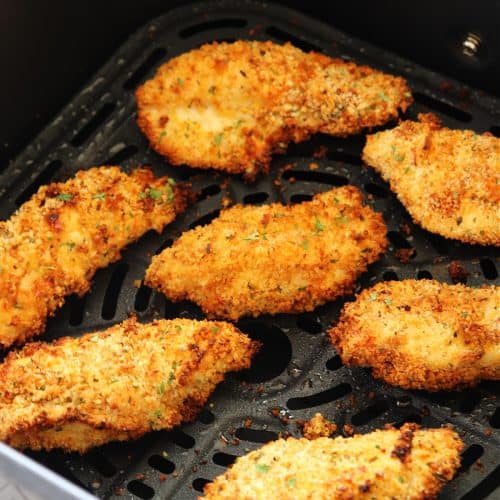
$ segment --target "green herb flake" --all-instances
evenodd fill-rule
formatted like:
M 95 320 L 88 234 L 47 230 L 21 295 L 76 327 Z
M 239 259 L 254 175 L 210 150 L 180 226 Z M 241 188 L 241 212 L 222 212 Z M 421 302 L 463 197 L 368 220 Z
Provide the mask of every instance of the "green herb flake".
M 318 233 L 324 231 L 325 228 L 324 225 L 316 215 L 315 220 L 315 229 L 316 233 Z
M 176 325 L 176 329 L 180 332 L 182 331 L 182 326 L 178 325 Z
M 156 201 L 160 199 L 162 194 L 160 190 L 152 188 L 150 188 L 149 193 L 148 192 L 150 198 Z
M 454 199 L 458 199 L 459 197 L 459 196 L 458 192 L 454 191 L 452 194 L 452 195 Z
M 107 197 L 106 196 L 104 192 L 99 192 L 101 193 L 97 193 L 92 196 L 92 199 L 103 200 Z
M 265 474 L 270 470 L 270 466 L 265 464 L 256 464 L 256 468 L 260 473 Z
M 159 384 L 158 391 L 159 394 L 162 395 L 165 393 L 165 383 L 162 379 L 162 382 Z
M 369 300 L 372 301 L 373 301 L 377 300 L 378 294 L 375 292 L 371 292 L 369 296 Z
M 405 170 L 404 173 L 405 174 L 409 173 L 410 169 L 409 165 Z
M 184 81 L 183 79 L 178 77 L 177 79 L 177 83 L 179 86 L 183 86 L 184 85 Z
M 69 201 L 73 199 L 73 195 L 69 193 L 61 193 L 55 197 L 58 199 L 64 201 Z
M 65 242 L 61 244 L 65 246 L 68 248 L 68 251 L 73 251 L 76 245 L 76 243 L 72 242 Z
M 333 198 L 335 203 L 338 204 L 340 203 L 340 200 L 336 197 Z
M 259 237 L 259 233 L 257 232 L 255 232 L 251 234 L 244 238 L 242 239 L 245 241 L 250 241 L 257 240 Z
M 118 378 L 114 377 L 116 378 L 111 379 L 110 383 L 113 384 L 118 382 Z
M 175 378 L 175 370 L 177 367 L 177 362 L 174 361 L 172 365 L 172 368 L 168 378 L 167 383 L 170 386 Z
M 405 92 L 403 95 L 406 97 L 412 97 L 412 96 L 411 92 Z
M 164 186 L 164 190 L 166 194 L 168 203 L 172 203 L 174 200 L 174 193 L 170 183 L 168 185 Z
M 343 224 L 347 224 L 349 222 L 347 218 L 344 216 L 343 215 L 336 217 L 335 220 Z
M 304 239 L 302 243 L 302 247 L 306 250 L 308 250 L 309 246 L 308 240 Z
M 398 476 L 398 481 L 403 484 L 406 482 L 404 478 L 402 476 Z
M 174 186 L 176 185 L 176 181 L 174 179 L 170 178 L 169 177 L 167 181 L 170 186 Z
M 461 315 L 463 318 L 467 318 L 469 314 L 467 311 L 463 311 L 462 310 Z
M 378 94 L 381 99 L 386 102 L 389 102 L 390 100 L 386 94 L 382 91 L 380 92 L 378 93 L 380 94 Z
M 162 410 L 158 409 L 154 411 L 153 412 L 152 414 L 154 418 L 159 419 L 163 416 Z
M 396 161 L 400 162 L 404 161 L 405 157 L 405 154 L 398 151 L 395 145 L 391 145 L 392 154 Z
M 219 332 L 219 328 L 216 326 L 212 326 L 211 329 L 212 332 L 216 334 L 217 333 Z
M 392 304 L 392 300 L 389 298 L 387 298 L 384 300 L 385 304 L 390 305 Z
M 223 136 L 223 133 L 222 132 L 217 134 L 214 137 L 214 143 L 218 146 L 220 146 Z
M 289 489 L 294 489 L 296 485 L 296 477 L 292 477 L 288 479 L 286 484 Z
M 167 134 L 167 131 L 165 130 L 163 130 L 160 134 L 156 142 L 157 145 L 161 143 L 161 142 Z

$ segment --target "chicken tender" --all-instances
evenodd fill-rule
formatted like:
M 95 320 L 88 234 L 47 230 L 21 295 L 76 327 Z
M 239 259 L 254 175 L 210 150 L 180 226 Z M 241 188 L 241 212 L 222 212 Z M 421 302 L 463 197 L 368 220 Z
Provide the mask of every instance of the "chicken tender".
M 306 439 L 280 439 L 237 459 L 231 468 L 205 487 L 205 498 L 213 500 L 232 499 L 264 499 L 277 498 L 281 500 L 322 499 L 403 499 L 411 500 L 436 498 L 442 486 L 453 477 L 460 464 L 460 452 L 464 445 L 456 433 L 449 428 L 421 430 L 416 424 L 406 424 L 400 429 L 379 430 L 365 435 L 358 435 L 348 438 L 338 437 L 334 439 L 323 437 L 310 441 Z
M 348 136 L 397 118 L 399 110 L 405 111 L 412 101 L 411 94 L 403 78 L 392 76 L 365 66 L 360 66 L 313 52 L 307 54 L 290 44 L 280 45 L 271 42 L 239 41 L 233 43 L 216 43 L 208 44 L 172 59 L 161 66 L 153 78 L 137 89 L 138 125 L 149 140 L 152 147 L 174 165 L 185 164 L 206 169 L 213 168 L 231 173 L 241 173 L 249 180 L 254 179 L 259 170 L 267 173 L 272 153 L 285 151 L 288 143 L 306 140 L 312 133 L 321 132 L 337 136 Z
M 161 231 L 186 205 L 186 190 L 167 178 L 155 178 L 150 170 L 138 169 L 128 175 L 116 167 L 97 167 L 78 172 L 74 178 L 64 183 L 54 183 L 43 187 L 8 220 L 0 223 L 0 348 L 7 348 L 16 342 L 21 343 L 43 331 L 47 320 L 64 301 L 65 296 L 74 293 L 82 295 L 89 290 L 91 278 L 97 270 L 120 258 L 120 250 L 149 230 Z
M 488 134 L 479 135 L 469 130 L 453 130 L 441 127 L 437 118 L 431 114 L 419 116 L 420 122 L 404 121 L 396 128 L 368 136 L 362 159 L 382 175 L 415 221 L 427 230 L 445 237 L 469 243 L 500 246 L 500 139 Z
M 361 192 L 353 186 L 346 186 L 316 195 L 312 201 L 290 206 L 277 203 L 264 206 L 235 206 L 222 212 L 219 217 L 206 226 L 196 228 L 183 234 L 174 244 L 155 257 L 146 273 L 146 284 L 160 290 L 170 299 L 176 301 L 188 299 L 200 305 L 205 313 L 212 317 L 228 318 L 235 321 L 242 316 L 310 311 L 319 305 L 351 291 L 358 276 L 367 269 L 367 265 L 375 261 L 387 246 L 386 229 L 381 215 L 363 206 Z
M 198 321 L 185 319 L 161 320 L 148 324 L 140 324 L 133 318 L 102 332 L 87 334 L 80 338 L 63 338 L 51 344 L 41 343 L 29 343 L 19 352 L 11 352 L 0 367 L 0 439 L 17 448 L 46 449 L 61 448 L 67 451 L 85 452 L 89 448 L 111 441 L 134 439 L 150 431 L 171 428 L 183 422 L 192 420 L 218 383 L 222 381 L 226 372 L 250 367 L 251 356 L 259 346 L 229 323 Z
M 375 378 L 380 378 L 391 384 L 407 389 L 423 389 L 431 391 L 446 390 L 472 385 L 483 379 L 500 380 L 500 288 L 493 286 L 475 289 L 458 284 L 450 285 L 431 280 L 407 280 L 380 283 L 360 293 L 356 301 L 345 305 L 339 323 L 328 332 L 344 363 L 357 366 L 372 367 Z

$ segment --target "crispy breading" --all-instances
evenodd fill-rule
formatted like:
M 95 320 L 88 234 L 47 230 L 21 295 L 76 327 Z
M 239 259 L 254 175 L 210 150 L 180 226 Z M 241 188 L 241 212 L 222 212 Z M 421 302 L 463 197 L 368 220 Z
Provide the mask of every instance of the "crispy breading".
M 290 44 L 280 45 L 271 42 L 238 41 L 234 43 L 217 43 L 207 44 L 172 59 L 161 66 L 153 78 L 137 89 L 138 125 L 148 138 L 152 147 L 174 165 L 185 164 L 202 168 L 213 168 L 232 173 L 242 173 L 249 180 L 254 179 L 259 170 L 267 173 L 272 153 L 285 151 L 288 143 L 306 140 L 312 133 L 321 132 L 337 136 L 348 136 L 397 118 L 399 110 L 405 111 L 412 101 L 411 94 L 404 79 L 313 52 L 307 54 Z
M 253 354 L 259 346 L 230 324 L 223 322 L 196 321 L 187 319 L 159 320 L 149 324 L 141 324 L 132 318 L 105 331 L 87 334 L 79 338 L 65 337 L 51 344 L 37 343 L 28 344 L 19 352 L 11 352 L 0 367 L 0 439 L 17 448 L 45 449 L 60 448 L 69 451 L 83 452 L 90 448 L 110 441 L 133 439 L 153 430 L 168 429 L 194 418 L 217 384 L 222 381 L 226 372 L 249 367 Z
M 165 177 L 155 178 L 150 169 L 137 169 L 129 175 L 114 167 L 97 167 L 78 172 L 75 177 L 64 183 L 55 183 L 41 187 L 37 193 L 6 221 L 0 223 L 0 348 L 23 342 L 44 330 L 46 321 L 63 303 L 65 296 L 74 293 L 82 295 L 89 290 L 92 277 L 97 270 L 120 258 L 121 249 L 151 229 L 160 231 L 175 218 L 176 214 L 184 209 L 186 202 L 186 189 Z
M 338 437 L 334 439 L 323 437 L 313 440 L 290 438 L 286 440 L 280 439 L 237 459 L 232 467 L 205 487 L 205 499 L 233 499 L 243 500 L 277 498 L 281 500 L 322 499 L 326 500 L 377 499 L 403 499 L 411 500 L 436 498 L 442 486 L 451 479 L 460 465 L 460 452 L 464 446 L 456 432 L 448 428 L 422 430 L 415 424 L 405 424 L 400 430 L 394 429 L 378 430 L 365 435 L 358 435 L 348 438 Z
M 473 385 L 483 379 L 500 380 L 500 287 L 493 286 L 476 289 L 459 284 L 450 285 L 431 280 L 407 280 L 377 283 L 374 287 L 361 291 L 356 301 L 345 305 L 339 323 L 328 332 L 344 363 L 357 366 L 367 366 L 373 368 L 373 375 L 389 383 L 406 389 L 447 390 Z
M 320 437 L 328 437 L 335 433 L 337 429 L 337 425 L 327 419 L 320 413 L 316 413 L 311 419 L 305 422 L 303 429 L 303 437 L 310 440 L 312 439 L 316 439 Z
M 478 134 L 469 130 L 452 130 L 441 126 L 435 115 L 419 115 L 420 122 L 406 121 L 394 129 L 369 135 L 363 153 L 363 160 L 380 173 L 416 222 L 429 231 L 450 238 L 469 243 L 500 246 L 500 139 L 488 134 Z
M 311 201 L 289 206 L 277 203 L 263 206 L 236 206 L 222 211 L 219 217 L 206 226 L 196 228 L 183 234 L 171 247 L 154 257 L 146 273 L 145 283 L 160 290 L 170 299 L 176 301 L 188 299 L 200 305 L 208 316 L 236 320 L 242 316 L 310 311 L 319 305 L 351 291 L 357 278 L 386 248 L 386 228 L 381 215 L 364 206 L 362 193 L 354 186 L 345 186 L 316 195 Z

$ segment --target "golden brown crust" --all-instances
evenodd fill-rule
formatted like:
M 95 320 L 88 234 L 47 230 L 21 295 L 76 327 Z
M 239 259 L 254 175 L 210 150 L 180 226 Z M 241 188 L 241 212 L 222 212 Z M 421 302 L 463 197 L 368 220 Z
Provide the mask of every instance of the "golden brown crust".
M 259 171 L 267 172 L 272 153 L 284 151 L 288 143 L 306 140 L 312 133 L 321 132 L 333 135 L 346 136 L 397 118 L 399 110 L 405 111 L 412 101 L 410 92 L 404 80 L 369 68 L 338 60 L 313 52 L 307 54 L 288 43 L 282 46 L 270 42 L 238 41 L 234 43 L 216 43 L 208 44 L 172 59 L 159 68 L 154 78 L 137 89 L 138 125 L 150 141 L 152 147 L 176 166 L 185 163 L 195 167 L 220 169 L 232 173 L 241 173 L 251 181 Z
M 250 367 L 251 357 L 259 346 L 228 323 L 190 320 L 186 319 L 162 320 L 143 325 L 131 319 L 101 332 L 88 334 L 79 338 L 62 338 L 51 344 L 41 343 L 27 344 L 20 352 L 11 352 L 0 366 L 0 440 L 19 448 L 43 449 L 62 448 L 68 451 L 84 452 L 89 448 L 109 441 L 136 438 L 152 430 L 169 429 L 185 421 L 192 420 L 218 383 L 222 381 L 226 372 Z
M 264 206 L 236 206 L 222 212 L 219 217 L 206 226 L 196 228 L 183 234 L 173 245 L 154 258 L 146 273 L 145 283 L 160 290 L 170 299 L 176 301 L 186 299 L 197 302 L 207 315 L 235 320 L 244 315 L 272 314 L 310 311 L 319 305 L 351 291 L 357 278 L 386 248 L 386 228 L 381 215 L 362 205 L 362 193 L 352 185 L 315 195 L 312 201 L 290 206 L 277 203 Z
M 464 445 L 455 432 L 448 428 L 421 430 L 414 424 L 405 424 L 400 430 L 394 429 L 380 430 L 364 435 L 357 435 L 350 438 L 340 437 L 333 439 L 323 437 L 313 440 L 291 438 L 272 442 L 238 459 L 231 468 L 205 487 L 205 498 L 212 500 L 235 499 L 244 500 L 269 498 L 271 491 L 273 497 L 285 500 L 313 499 L 318 500 L 386 499 L 391 498 L 414 500 L 435 499 L 444 484 L 451 479 L 460 465 L 460 452 Z M 404 449 L 405 460 L 401 460 L 393 451 Z
M 344 363 L 359 366 L 372 366 L 374 376 L 394 385 L 408 389 L 447 390 L 472 385 L 483 379 L 500 380 L 500 288 L 495 286 L 473 289 L 460 284 L 449 285 L 430 280 L 407 280 L 380 283 L 359 293 L 356 301 L 345 305 L 339 323 L 328 332 Z
M 159 231 L 174 219 L 177 213 L 184 210 L 188 196 L 185 187 L 178 186 L 166 177 L 156 179 L 149 169 L 140 168 L 129 174 L 124 173 L 117 166 L 93 168 L 78 172 L 75 177 L 64 183 L 54 183 L 43 187 L 8 220 L 0 224 L 0 348 L 23 342 L 44 330 L 46 321 L 64 301 L 64 296 L 74 293 L 81 295 L 88 291 L 95 271 L 119 259 L 121 249 L 151 229 Z
M 440 126 L 439 121 L 434 115 L 419 115 L 420 122 L 406 121 L 394 129 L 369 135 L 363 153 L 363 160 L 378 171 L 391 187 L 416 222 L 429 231 L 468 243 L 500 246 L 500 139 L 488 134 L 481 135 L 469 130 L 453 130 Z
M 311 419 L 305 422 L 303 429 L 303 437 L 310 440 L 319 438 L 320 437 L 329 437 L 336 432 L 337 428 L 336 424 L 331 422 L 327 419 L 320 413 L 316 413 Z

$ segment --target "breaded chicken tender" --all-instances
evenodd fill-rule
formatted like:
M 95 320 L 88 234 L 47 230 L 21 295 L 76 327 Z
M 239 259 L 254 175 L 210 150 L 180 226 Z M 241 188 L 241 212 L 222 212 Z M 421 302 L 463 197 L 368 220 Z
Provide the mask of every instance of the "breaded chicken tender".
M 344 363 L 357 366 L 372 367 L 375 378 L 380 378 L 393 385 L 408 389 L 423 389 L 431 391 L 448 390 L 472 385 L 483 379 L 500 380 L 500 288 L 495 286 L 474 289 L 460 284 L 450 285 L 431 280 L 405 280 L 379 283 L 373 287 L 362 291 L 356 301 L 345 305 L 339 323 L 328 332 Z
M 138 169 L 130 174 L 123 173 L 118 167 L 97 167 L 78 172 L 74 178 L 64 183 L 54 183 L 43 187 L 8 220 L 0 223 L 0 348 L 6 348 L 16 342 L 21 343 L 43 331 L 47 319 L 63 304 L 65 296 L 74 293 L 82 295 L 89 290 L 91 278 L 97 270 L 120 258 L 121 249 L 151 229 L 160 231 L 175 218 L 176 214 L 184 209 L 186 202 L 186 190 L 165 177 L 156 179 L 149 169 Z
M 404 79 L 313 52 L 307 54 L 290 44 L 280 45 L 271 42 L 238 41 L 234 43 L 216 43 L 208 44 L 172 59 L 161 66 L 153 78 L 137 89 L 138 125 L 149 140 L 152 147 L 174 165 L 185 164 L 202 168 L 213 168 L 231 173 L 241 173 L 249 180 L 254 179 L 259 170 L 267 173 L 272 153 L 285 151 L 288 143 L 306 140 L 312 133 L 321 132 L 337 136 L 348 136 L 397 118 L 399 110 L 405 111 L 412 101 L 411 95 Z
M 351 291 L 357 278 L 386 248 L 386 228 L 381 215 L 364 206 L 362 194 L 354 186 L 345 186 L 316 195 L 311 201 L 289 206 L 276 203 L 264 206 L 235 206 L 221 212 L 220 216 L 209 224 L 184 233 L 171 247 L 154 257 L 146 273 L 145 284 L 160 290 L 170 299 L 176 301 L 188 299 L 200 305 L 205 313 L 212 317 L 228 318 L 234 320 L 246 315 L 257 316 L 262 314 L 293 313 L 313 310 L 317 306 Z
M 365 435 L 358 435 L 348 438 L 338 437 L 334 439 L 323 437 L 311 441 L 306 439 L 280 439 L 237 459 L 231 468 L 205 487 L 205 498 L 211 500 L 234 499 L 247 500 L 256 499 L 304 500 L 399 499 L 411 500 L 436 498 L 442 486 L 453 477 L 460 464 L 460 452 L 464 445 L 456 433 L 449 428 L 421 430 L 416 424 L 406 424 L 400 429 L 377 430 Z
M 427 230 L 445 237 L 469 243 L 500 246 L 500 139 L 488 134 L 481 135 L 469 130 L 452 130 L 441 126 L 435 115 L 419 115 L 420 122 L 406 121 L 393 129 L 369 135 L 363 153 L 363 160 L 381 174 L 415 221 Z
M 229 323 L 198 321 L 185 319 L 161 320 L 148 324 L 140 324 L 131 319 L 102 332 L 91 333 L 79 338 L 62 338 L 51 344 L 31 343 L 18 352 L 11 352 L 0 367 L 0 439 L 17 448 L 46 449 L 61 448 L 67 451 L 85 452 L 89 448 L 111 441 L 134 439 L 150 431 L 170 428 L 194 418 L 217 384 L 222 381 L 226 372 L 250 367 L 251 356 L 259 346 Z

